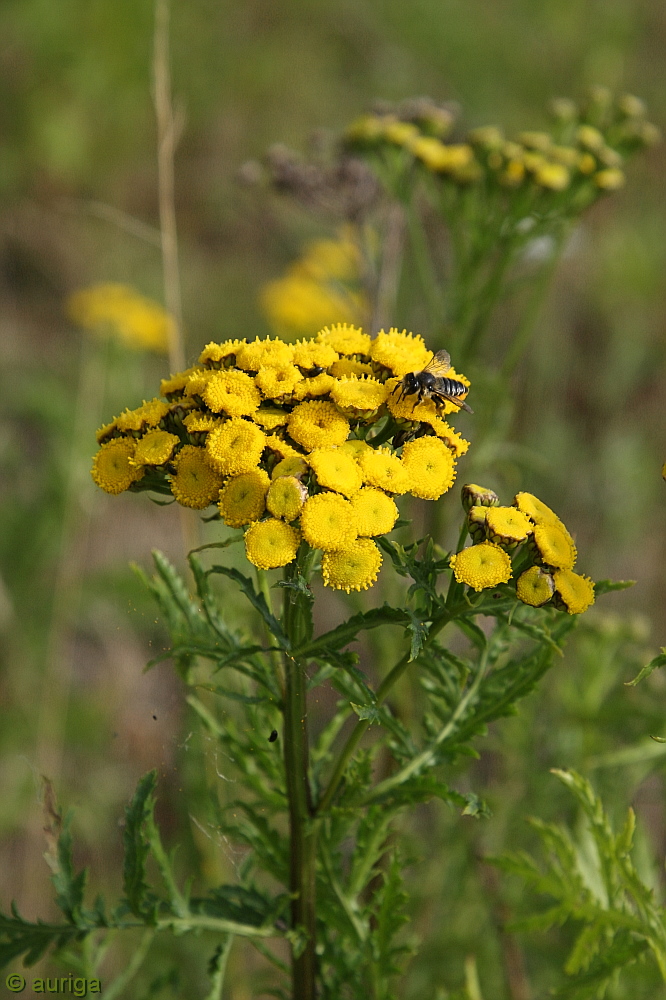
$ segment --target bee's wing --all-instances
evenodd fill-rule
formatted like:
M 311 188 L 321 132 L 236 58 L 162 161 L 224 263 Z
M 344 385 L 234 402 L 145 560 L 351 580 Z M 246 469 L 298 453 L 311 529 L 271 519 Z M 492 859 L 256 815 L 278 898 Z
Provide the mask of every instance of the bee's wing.
M 439 350 L 433 357 L 423 370 L 431 374 L 436 377 L 440 377 L 444 376 L 451 366 L 450 354 L 445 350 Z

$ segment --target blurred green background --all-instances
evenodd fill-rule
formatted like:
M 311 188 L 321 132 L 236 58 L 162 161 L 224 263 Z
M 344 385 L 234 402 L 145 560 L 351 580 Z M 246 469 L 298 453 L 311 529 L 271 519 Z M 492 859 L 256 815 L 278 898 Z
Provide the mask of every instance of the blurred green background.
M 153 506 L 145 496 L 106 497 L 87 477 L 97 424 L 157 393 L 158 379 L 169 374 L 166 358 L 93 343 L 70 325 L 63 310 L 67 294 L 94 281 L 120 281 L 162 301 L 151 74 L 153 7 L 142 0 L 3 0 L 0 4 L 0 369 L 2 373 L 0 626 L 2 630 L 0 866 L 3 908 L 15 896 L 27 917 L 52 914 L 38 798 L 40 772 L 52 777 L 61 803 L 74 807 L 81 862 L 92 866 L 98 886 L 117 893 L 122 809 L 141 773 L 158 766 L 165 839 L 184 841 L 183 862 L 211 878 L 228 877 L 236 860 L 207 826 L 203 787 L 217 775 L 214 752 L 203 737 L 191 736 L 178 686 L 167 665 L 141 673 L 165 639 L 153 608 L 127 563 L 147 565 L 154 546 L 183 563 L 179 512 Z M 510 886 L 497 886 L 478 856 L 530 837 L 524 815 L 566 816 L 569 805 L 547 770 L 554 765 L 586 769 L 618 815 L 632 801 L 638 810 L 644 869 L 661 886 L 666 845 L 664 761 L 648 734 L 666 735 L 666 685 L 658 673 L 636 690 L 622 686 L 666 639 L 665 572 L 666 349 L 666 152 L 663 145 L 635 158 L 624 189 L 586 214 L 559 269 L 530 350 L 512 380 L 513 417 L 502 459 L 473 469 L 508 502 L 519 487 L 536 493 L 559 513 L 576 536 L 583 572 L 638 580 L 633 590 L 608 597 L 586 616 L 571 651 L 514 719 L 493 729 L 467 782 L 490 801 L 495 817 L 481 822 L 425 806 L 415 822 L 415 855 L 429 859 L 410 868 L 417 932 L 428 944 L 408 972 L 405 997 L 434 996 L 436 988 L 461 988 L 465 956 L 476 953 L 483 996 L 525 1000 L 506 977 L 506 943 L 496 926 L 505 908 L 522 905 Z M 546 104 L 554 96 L 578 97 L 593 82 L 641 96 L 658 126 L 666 122 L 666 9 L 650 0 L 458 2 L 219 2 L 172 3 L 173 92 L 186 122 L 176 158 L 176 196 L 188 364 L 208 340 L 268 334 L 257 292 L 299 255 L 305 239 L 333 234 L 334 225 L 237 178 L 242 165 L 278 142 L 306 151 L 314 132 L 337 132 L 378 98 L 397 100 L 420 94 L 460 103 L 468 127 L 498 123 L 509 133 L 544 126 Z M 563 932 L 520 941 L 534 998 L 557 981 L 570 936 Z M 163 964 L 163 982 L 141 982 L 135 995 L 199 995 L 193 957 L 184 945 Z M 258 995 L 239 948 L 232 959 L 230 993 L 234 1000 Z M 616 997 L 654 997 L 659 986 L 641 968 Z M 633 758 L 608 756 L 633 746 Z

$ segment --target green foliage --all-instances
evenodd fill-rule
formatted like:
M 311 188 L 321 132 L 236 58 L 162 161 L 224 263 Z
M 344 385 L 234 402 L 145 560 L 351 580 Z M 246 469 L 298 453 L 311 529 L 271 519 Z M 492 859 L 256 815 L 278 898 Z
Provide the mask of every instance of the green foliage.
M 602 997 L 624 969 L 646 954 L 653 956 L 662 977 L 666 981 L 666 914 L 655 898 L 654 890 L 642 881 L 631 859 L 635 826 L 635 814 L 630 808 L 624 825 L 616 834 L 601 801 L 588 781 L 575 772 L 553 770 L 554 774 L 573 794 L 580 808 L 583 824 L 577 837 L 564 826 L 532 818 L 530 822 L 540 837 L 545 858 L 541 865 L 525 852 L 509 854 L 491 860 L 505 871 L 521 878 L 538 893 L 553 898 L 556 902 L 546 910 L 515 922 L 514 927 L 525 931 L 546 930 L 570 920 L 582 924 L 564 969 L 571 978 L 555 995 L 574 998 Z

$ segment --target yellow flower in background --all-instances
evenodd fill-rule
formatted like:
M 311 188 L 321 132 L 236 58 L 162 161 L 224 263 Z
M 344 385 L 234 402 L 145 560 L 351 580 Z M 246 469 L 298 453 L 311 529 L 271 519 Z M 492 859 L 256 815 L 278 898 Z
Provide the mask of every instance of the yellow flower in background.
M 217 499 L 223 480 L 212 467 L 204 448 L 186 444 L 173 459 L 175 474 L 169 477 L 172 492 L 176 500 L 183 506 L 195 509 L 205 509 Z
M 485 541 L 464 549 L 450 558 L 450 564 L 453 570 L 457 582 L 466 584 L 477 591 L 496 586 L 501 583 L 507 583 L 511 577 L 511 560 L 505 551 L 498 545 L 492 542 Z
M 360 286 L 362 262 L 359 248 L 353 238 L 353 229 L 348 226 L 341 229 L 337 239 L 317 240 L 308 244 L 302 257 L 291 265 L 284 276 L 265 285 L 260 296 L 261 307 L 271 327 L 278 333 L 312 334 L 325 325 L 338 322 L 349 323 L 362 322 L 368 307 L 366 297 Z
M 325 585 L 348 593 L 353 590 L 358 591 L 367 589 L 375 583 L 382 563 L 382 556 L 376 544 L 368 538 L 360 538 L 347 549 L 343 551 L 325 552 L 322 561 L 322 574 Z
M 250 472 L 242 473 L 229 479 L 219 493 L 219 510 L 224 521 L 229 527 L 238 528 L 257 520 L 263 515 L 266 506 L 265 502 L 270 483 L 268 475 L 263 469 L 256 469 Z
M 163 307 L 156 302 L 143 296 L 128 285 L 112 283 L 101 283 L 79 290 L 68 297 L 66 304 L 66 311 L 70 319 L 82 328 L 99 335 L 111 332 L 129 347 L 138 350 L 146 349 L 161 352 L 168 351 L 170 332 L 173 322 Z
M 264 521 L 255 521 L 246 532 L 245 539 L 246 554 L 249 561 L 258 568 L 266 570 L 284 566 L 293 561 L 296 555 L 300 541 L 300 533 L 297 529 L 283 521 L 271 518 Z

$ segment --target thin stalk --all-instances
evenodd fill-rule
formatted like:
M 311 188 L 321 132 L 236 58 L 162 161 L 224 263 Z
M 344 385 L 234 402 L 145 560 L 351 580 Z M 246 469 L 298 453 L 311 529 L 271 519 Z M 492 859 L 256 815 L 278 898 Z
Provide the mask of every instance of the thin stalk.
M 329 808 L 349 762 L 359 745 L 365 733 L 371 724 L 369 720 L 359 720 L 347 740 L 341 752 L 330 780 L 316 807 L 316 814 L 321 815 Z M 376 695 L 376 704 L 382 704 L 393 687 L 404 673 L 411 661 L 409 652 L 405 652 L 391 670 L 377 690 Z M 428 645 L 453 617 L 450 613 L 446 612 L 433 622 L 427 637 L 424 643 L 424 647 Z
M 475 697 L 486 669 L 488 652 L 484 652 L 478 671 L 472 683 L 459 702 L 450 719 L 427 749 L 423 751 L 387 779 L 377 784 L 370 794 L 363 800 L 362 805 L 368 805 L 405 781 L 413 775 L 434 763 L 435 752 L 439 746 L 447 740 L 457 729 L 459 720 Z
M 216 957 L 215 967 L 211 977 L 211 988 L 205 1000 L 220 1000 L 226 972 L 226 968 L 230 951 L 233 941 L 233 936 L 229 935 L 221 947 Z
M 125 989 L 129 983 L 135 976 L 146 957 L 156 933 L 154 929 L 152 928 L 144 932 L 138 947 L 134 952 L 127 965 L 123 970 L 109 985 L 104 987 L 104 994 L 105 1000 L 115 1000 L 116 997 L 122 996 Z
M 506 353 L 502 368 L 502 377 L 509 377 L 512 373 L 528 345 L 555 271 L 560 261 L 563 249 L 569 230 L 565 229 L 558 237 L 550 260 L 542 269 L 540 274 L 534 283 L 532 293 L 518 325 L 511 344 Z
M 290 827 L 290 879 L 292 928 L 301 932 L 305 938 L 298 947 L 292 946 L 292 966 L 293 1000 L 314 1000 L 316 971 L 316 904 L 315 891 L 316 825 L 313 819 L 312 797 L 309 778 L 309 748 L 307 720 L 307 680 L 304 661 L 293 657 L 287 653 L 284 657 L 285 684 L 283 740 Z M 283 627 L 293 649 L 304 643 L 307 632 L 308 598 L 291 587 L 284 587 Z M 305 558 L 285 568 L 285 580 L 289 583 L 304 567 Z
M 421 285 L 428 304 L 431 326 L 435 329 L 440 322 L 443 314 L 442 300 L 440 287 L 425 233 L 423 222 L 414 205 L 410 202 L 406 211 L 407 225 L 415 262 Z
M 373 313 L 371 321 L 371 332 L 374 334 L 390 325 L 390 318 L 394 314 L 400 280 L 404 239 L 404 212 L 400 203 L 392 203 L 388 206 L 380 269 L 377 277 Z

